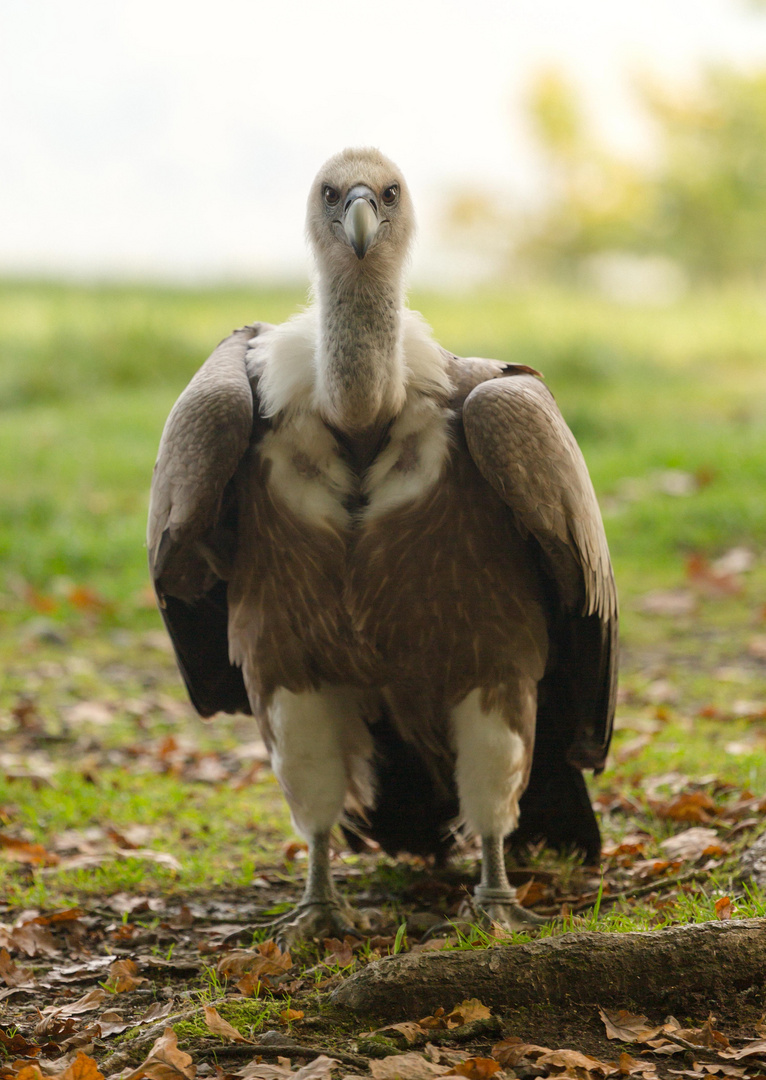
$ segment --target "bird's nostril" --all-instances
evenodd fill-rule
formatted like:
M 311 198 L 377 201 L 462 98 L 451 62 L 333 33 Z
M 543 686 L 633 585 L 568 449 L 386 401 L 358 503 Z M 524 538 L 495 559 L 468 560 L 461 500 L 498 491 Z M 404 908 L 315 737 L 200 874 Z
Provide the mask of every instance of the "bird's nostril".
M 375 199 L 371 198 L 369 198 L 369 202 L 371 207 L 376 214 L 378 213 L 378 208 Z

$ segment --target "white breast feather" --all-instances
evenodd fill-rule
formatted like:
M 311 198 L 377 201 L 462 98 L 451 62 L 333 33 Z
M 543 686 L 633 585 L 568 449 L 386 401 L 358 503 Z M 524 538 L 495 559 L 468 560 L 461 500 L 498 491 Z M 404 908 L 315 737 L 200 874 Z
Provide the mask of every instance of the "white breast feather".
M 353 489 L 353 475 L 338 455 L 335 440 L 329 430 L 315 414 L 303 412 L 288 416 L 278 428 L 268 433 L 260 443 L 259 453 L 271 463 L 268 485 L 271 492 L 287 504 L 292 511 L 308 522 L 342 528 L 348 524 L 348 514 L 342 503 Z
M 254 338 L 247 366 L 257 375 L 263 415 L 279 419 L 279 425 L 265 436 L 258 451 L 272 463 L 268 487 L 297 514 L 313 524 L 343 527 L 350 522 L 344 502 L 354 489 L 355 478 L 338 453 L 334 437 L 319 416 L 316 395 L 316 356 L 318 325 L 316 311 L 311 309 Z M 387 446 L 367 472 L 363 492 L 369 501 L 363 517 L 375 521 L 390 511 L 427 494 L 440 477 L 449 451 L 448 411 L 442 403 L 452 390 L 442 353 L 418 312 L 404 313 L 403 339 L 406 376 L 406 398 L 404 407 L 392 426 Z

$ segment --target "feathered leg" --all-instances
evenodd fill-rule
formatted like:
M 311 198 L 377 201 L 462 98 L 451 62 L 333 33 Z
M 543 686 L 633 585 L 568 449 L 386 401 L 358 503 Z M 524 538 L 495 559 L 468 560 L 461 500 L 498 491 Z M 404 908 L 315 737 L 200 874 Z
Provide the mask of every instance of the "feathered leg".
M 456 759 L 456 777 L 462 817 L 469 828 L 482 839 L 482 865 L 481 880 L 474 893 L 477 906 L 486 919 L 509 930 L 528 928 L 530 924 L 544 921 L 521 907 L 507 878 L 503 848 L 504 837 L 516 827 L 519 815 L 519 799 L 528 779 L 533 747 L 536 710 L 536 685 L 533 680 L 519 678 L 515 684 L 504 686 L 499 694 L 475 689 L 452 710 L 451 723 Z
M 339 818 L 350 789 L 358 796 L 370 798 L 369 792 L 360 791 L 368 781 L 372 743 L 353 696 L 342 690 L 321 690 L 295 694 L 283 689 L 276 693 L 269 714 L 267 732 L 272 766 L 290 807 L 294 827 L 308 842 L 308 870 L 303 897 L 294 910 L 272 925 L 279 927 L 279 943 L 289 944 L 302 938 L 340 936 L 354 931 L 354 913 L 341 899 L 332 881 L 329 852 L 330 831 Z

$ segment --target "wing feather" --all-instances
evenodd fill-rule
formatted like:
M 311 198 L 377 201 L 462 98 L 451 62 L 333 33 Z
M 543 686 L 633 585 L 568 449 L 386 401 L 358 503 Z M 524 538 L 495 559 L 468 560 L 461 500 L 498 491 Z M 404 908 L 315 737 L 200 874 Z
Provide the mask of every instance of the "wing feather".
M 519 529 L 536 540 L 555 595 L 556 672 L 550 672 L 541 688 L 548 711 L 567 715 L 561 722 L 572 732 L 568 756 L 571 764 L 601 768 L 610 739 L 616 696 L 618 604 L 609 552 L 598 503 L 582 453 L 545 384 L 531 375 L 521 374 L 479 383 L 467 397 L 463 406 L 463 420 L 468 448 L 480 472 L 511 509 Z
M 161 612 L 172 640 L 180 668 L 195 707 L 204 716 L 219 711 L 250 711 L 240 670 L 228 663 L 226 582 L 236 542 L 237 509 L 231 481 L 252 440 L 255 416 L 254 397 L 246 366 L 248 344 L 265 326 L 257 323 L 234 332 L 217 347 L 177 400 L 164 427 L 152 480 L 147 535 L 149 565 Z

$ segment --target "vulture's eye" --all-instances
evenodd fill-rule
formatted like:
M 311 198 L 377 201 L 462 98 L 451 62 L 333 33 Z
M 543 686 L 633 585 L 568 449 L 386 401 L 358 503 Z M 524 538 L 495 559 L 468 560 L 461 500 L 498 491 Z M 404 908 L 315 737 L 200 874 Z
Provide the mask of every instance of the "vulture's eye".
M 397 184 L 392 184 L 382 192 L 382 202 L 387 206 L 393 206 L 397 201 L 399 193 L 399 188 Z
M 333 206 L 337 205 L 340 199 L 339 191 L 328 185 L 324 185 L 323 194 L 325 203 L 329 206 Z

